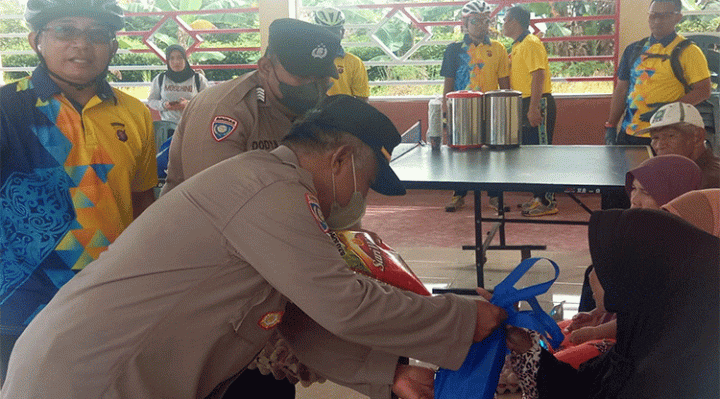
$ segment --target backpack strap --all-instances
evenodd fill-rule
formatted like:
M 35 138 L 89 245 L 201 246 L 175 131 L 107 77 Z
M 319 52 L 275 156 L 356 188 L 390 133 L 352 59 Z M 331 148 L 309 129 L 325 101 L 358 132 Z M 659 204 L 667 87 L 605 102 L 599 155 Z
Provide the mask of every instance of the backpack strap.
M 682 41 L 672 50 L 670 58 L 671 66 L 673 73 L 675 77 L 684 87 L 686 94 L 692 90 L 692 86 L 688 84 L 688 83 L 684 76 L 684 72 L 681 65 L 680 60 L 681 53 L 690 45 L 695 43 L 692 40 L 686 39 Z
M 162 90 L 162 86 L 165 74 L 165 72 L 162 72 L 158 77 L 158 83 L 161 90 Z
M 196 91 L 199 92 L 200 90 L 200 78 L 198 73 L 196 71 L 194 74 L 194 79 Z
M 688 83 L 684 76 L 684 72 L 680 61 L 680 57 L 683 51 L 690 45 L 694 43 L 692 40 L 688 39 L 683 40 L 674 47 L 670 55 L 660 54 L 646 54 L 642 51 L 648 39 L 647 37 L 638 42 L 638 45 L 634 51 L 632 58 L 631 65 L 633 65 L 639 56 L 644 55 L 649 58 L 659 58 L 663 60 L 670 60 L 672 72 L 674 76 L 683 86 L 686 94 L 693 89 Z
M 637 42 L 636 48 L 635 48 L 629 63 L 631 69 L 635 63 L 639 56 L 643 54 L 643 49 L 649 38 L 650 37 L 646 37 Z

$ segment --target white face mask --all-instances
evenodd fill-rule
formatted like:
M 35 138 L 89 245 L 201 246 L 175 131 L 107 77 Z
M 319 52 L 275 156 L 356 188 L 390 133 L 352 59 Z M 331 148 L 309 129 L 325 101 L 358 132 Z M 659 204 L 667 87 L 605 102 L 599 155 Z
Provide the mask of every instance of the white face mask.
M 356 224 L 361 220 L 365 213 L 366 207 L 366 200 L 357 189 L 354 159 L 354 155 L 351 154 L 354 184 L 354 191 L 349 202 L 345 207 L 341 207 L 337 201 L 336 197 L 334 175 L 332 175 L 333 200 L 329 214 L 325 221 L 332 230 L 344 230 Z

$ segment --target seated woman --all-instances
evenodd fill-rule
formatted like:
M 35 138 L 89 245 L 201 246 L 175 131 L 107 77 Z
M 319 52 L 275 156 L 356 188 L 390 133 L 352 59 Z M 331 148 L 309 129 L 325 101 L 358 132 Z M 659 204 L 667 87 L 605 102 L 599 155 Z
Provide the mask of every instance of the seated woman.
M 184 48 L 176 43 L 167 47 L 166 55 L 167 70 L 153 78 L 151 90 L 148 96 L 148 105 L 153 109 L 159 111 L 161 119 L 178 123 L 187 104 L 192 97 L 209 85 L 205 76 L 194 71 L 190 66 Z
M 697 164 L 688 158 L 677 155 L 665 155 L 648 159 L 636 168 L 627 172 L 625 188 L 631 203 L 631 208 L 660 209 L 660 206 L 685 193 L 700 188 L 702 173 Z M 605 311 L 595 300 L 590 301 L 588 297 L 594 295 L 595 288 L 589 278 L 592 269 L 591 265 L 586 273 L 588 280 L 583 286 L 583 293 L 585 297 L 580 299 L 584 309 L 591 306 L 596 308 L 589 312 L 580 312 L 571 319 L 558 323 L 566 334 L 566 338 L 556 356 L 562 361 L 577 367 L 585 361 L 607 351 L 615 338 L 616 322 L 613 315 Z
M 598 279 L 605 291 L 604 302 L 606 309 L 617 314 L 617 343 L 608 352 L 585 363 L 577 370 L 562 362 L 540 347 L 538 333 L 512 327 L 508 329 L 507 346 L 512 350 L 511 361 L 516 374 L 523 377 L 520 383 L 526 398 L 595 398 L 720 398 L 719 350 L 720 296 L 720 238 L 668 212 L 644 209 L 598 211 L 592 215 L 589 228 L 590 253 Z M 720 230 L 720 217 L 717 212 L 709 214 L 699 206 L 685 214 L 690 220 L 711 222 L 710 232 Z

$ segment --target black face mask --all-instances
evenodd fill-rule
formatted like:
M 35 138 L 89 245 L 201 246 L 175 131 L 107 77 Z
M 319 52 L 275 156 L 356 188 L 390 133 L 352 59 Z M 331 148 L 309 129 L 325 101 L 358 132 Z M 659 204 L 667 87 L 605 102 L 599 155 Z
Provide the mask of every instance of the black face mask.
M 296 114 L 303 115 L 309 110 L 315 107 L 325 97 L 328 87 L 324 82 L 318 81 L 296 86 L 290 85 L 280 81 L 274 69 L 272 69 L 279 84 L 279 88 L 282 98 L 278 99 L 280 103 Z

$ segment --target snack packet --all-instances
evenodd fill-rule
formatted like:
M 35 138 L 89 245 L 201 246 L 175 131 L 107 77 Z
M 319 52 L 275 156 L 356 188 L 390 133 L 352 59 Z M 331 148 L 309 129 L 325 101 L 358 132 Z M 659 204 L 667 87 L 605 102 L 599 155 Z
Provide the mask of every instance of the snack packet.
M 395 250 L 388 246 L 374 233 L 366 231 L 342 230 L 340 231 L 330 231 L 330 236 L 349 267 L 356 272 L 370 277 L 393 286 L 427 296 L 432 295 Z

